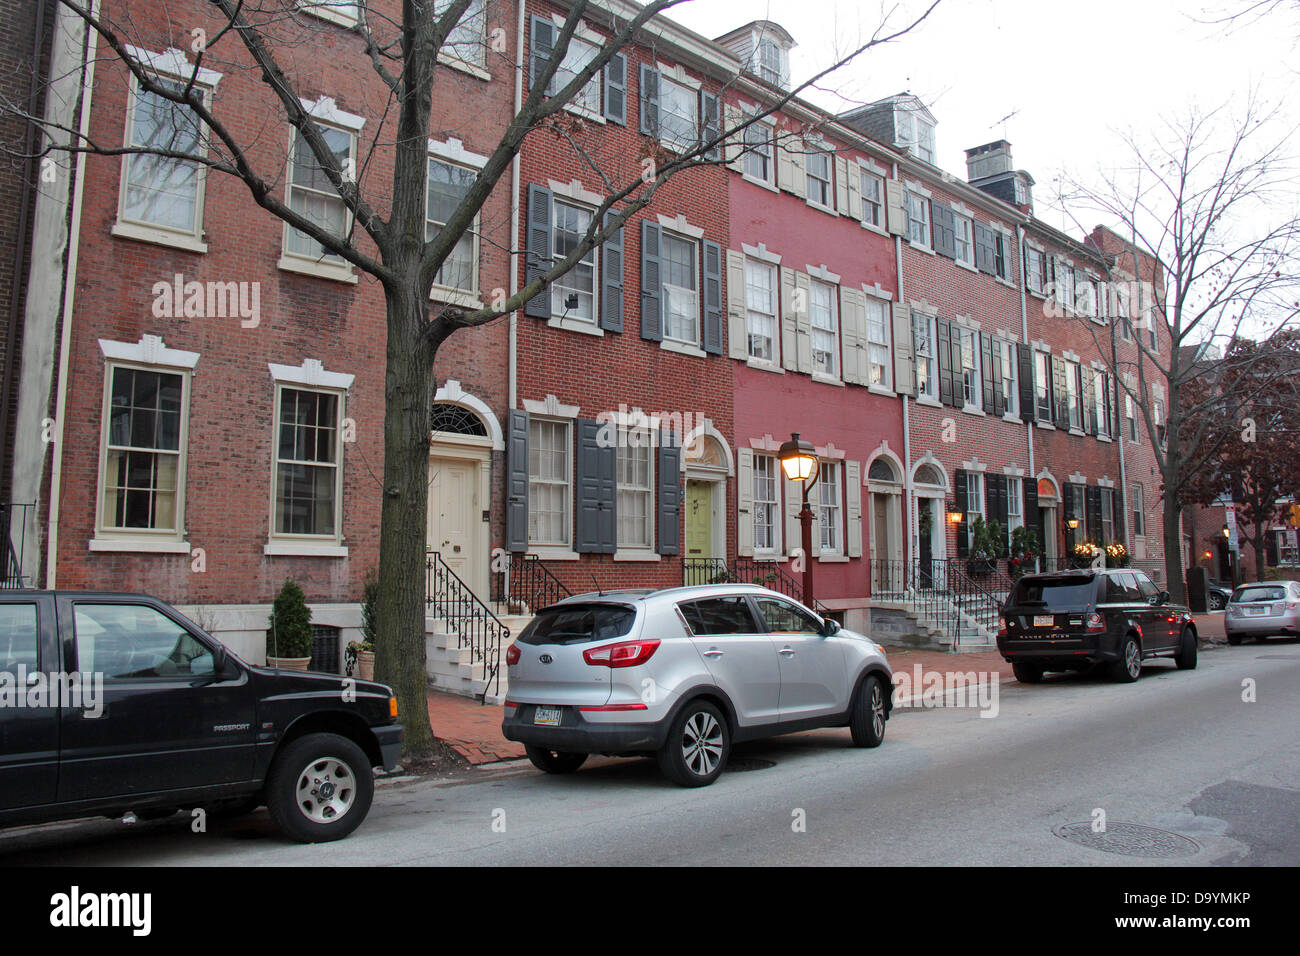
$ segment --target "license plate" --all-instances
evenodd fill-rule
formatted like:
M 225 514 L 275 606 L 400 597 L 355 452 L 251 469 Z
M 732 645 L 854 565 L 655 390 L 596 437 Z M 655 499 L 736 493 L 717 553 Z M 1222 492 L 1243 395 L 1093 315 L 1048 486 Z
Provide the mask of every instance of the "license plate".
M 539 707 L 535 709 L 534 720 L 534 725 L 559 726 L 561 722 L 562 712 L 561 708 Z
M 1054 615 L 1036 615 L 1034 618 L 1034 627 L 1050 627 L 1054 626 Z
M 1268 609 L 1263 607 L 1246 607 L 1246 615 L 1258 616 L 1262 616 L 1267 614 Z

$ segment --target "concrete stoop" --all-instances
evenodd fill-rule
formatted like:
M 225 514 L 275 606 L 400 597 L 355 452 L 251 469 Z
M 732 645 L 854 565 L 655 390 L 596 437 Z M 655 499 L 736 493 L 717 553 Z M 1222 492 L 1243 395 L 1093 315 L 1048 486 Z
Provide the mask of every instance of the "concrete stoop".
M 870 608 L 870 636 L 881 645 L 923 650 L 933 650 L 957 653 L 987 651 L 996 647 L 994 634 L 968 615 L 960 614 L 954 608 L 946 620 L 932 620 L 923 617 L 901 601 Z M 953 617 L 958 618 L 954 636 Z
M 510 631 L 508 638 L 502 642 L 500 664 L 497 680 L 486 681 L 482 663 L 473 661 L 472 648 L 458 646 L 458 637 L 451 623 L 437 617 L 426 617 L 426 673 L 429 686 L 438 690 L 476 699 L 481 698 L 490 682 L 492 689 L 486 698 L 486 703 L 499 704 L 504 702 L 508 687 L 507 669 L 505 661 L 506 651 L 532 617 L 523 615 L 510 615 L 499 618 Z

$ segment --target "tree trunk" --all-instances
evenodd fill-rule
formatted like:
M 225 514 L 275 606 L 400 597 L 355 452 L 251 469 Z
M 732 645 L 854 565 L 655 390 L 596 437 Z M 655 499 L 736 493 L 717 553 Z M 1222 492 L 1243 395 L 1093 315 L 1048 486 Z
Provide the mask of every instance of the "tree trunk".
M 1185 603 L 1185 586 L 1182 557 L 1182 545 L 1179 520 L 1181 512 L 1181 508 L 1175 496 L 1166 493 L 1163 502 L 1163 514 L 1164 520 L 1163 537 L 1167 583 L 1166 588 L 1169 592 L 1172 600 L 1177 603 Z
M 427 311 L 417 292 L 408 287 L 386 289 L 388 327 L 385 399 L 383 498 L 381 528 L 378 610 L 379 630 L 376 646 L 376 679 L 394 688 L 404 732 L 404 754 L 419 756 L 431 752 L 434 738 L 428 715 L 426 673 L 425 623 L 429 413 L 433 379 L 432 350 L 425 332 Z
M 1254 543 L 1255 559 L 1255 577 L 1257 582 L 1263 582 L 1266 578 L 1265 572 L 1266 556 L 1266 546 L 1264 534 L 1261 528 L 1257 526 L 1256 533 L 1256 539 Z

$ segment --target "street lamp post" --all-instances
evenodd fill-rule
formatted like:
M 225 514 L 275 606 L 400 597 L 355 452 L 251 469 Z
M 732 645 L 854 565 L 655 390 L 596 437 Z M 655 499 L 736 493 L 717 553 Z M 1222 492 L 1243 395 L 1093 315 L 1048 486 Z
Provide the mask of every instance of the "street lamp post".
M 779 451 L 779 458 L 786 477 L 792 481 L 800 481 L 802 489 L 802 509 L 799 514 L 801 529 L 801 544 L 804 563 L 803 581 L 804 603 L 811 606 L 815 603 L 814 586 L 814 564 L 811 560 L 813 514 L 809 504 L 809 492 L 819 479 L 819 464 L 814 445 L 800 438 L 799 433 L 793 433 L 791 440 L 783 443 Z

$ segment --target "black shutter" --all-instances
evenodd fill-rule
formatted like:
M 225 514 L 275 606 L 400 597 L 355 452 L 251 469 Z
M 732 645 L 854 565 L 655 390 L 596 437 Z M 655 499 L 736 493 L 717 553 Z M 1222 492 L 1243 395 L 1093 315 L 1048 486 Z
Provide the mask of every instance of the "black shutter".
M 640 100 L 639 104 L 640 122 L 640 132 L 647 135 L 658 136 L 660 127 L 659 114 L 659 72 L 645 63 L 640 66 Z
M 1018 382 L 1020 406 L 1020 417 L 1023 422 L 1029 422 L 1034 420 L 1036 397 L 1034 383 L 1034 366 L 1032 348 L 1026 344 L 1017 344 L 1018 374 Z
M 599 326 L 604 330 L 620 333 L 624 331 L 624 249 L 623 228 L 619 227 L 602 245 L 602 294 Z M 605 213 L 605 224 L 609 223 L 617 215 L 612 209 Z
M 995 235 L 992 229 L 975 221 L 974 228 L 975 260 L 977 269 L 981 272 L 989 274 L 995 274 Z
M 720 137 L 721 131 L 721 122 L 719 100 L 717 95 L 701 90 L 700 97 L 700 136 L 701 146 Z M 705 158 L 712 161 L 721 159 L 721 140 L 705 151 Z
M 672 433 L 663 433 L 668 435 L 667 440 L 662 441 L 658 453 L 658 464 L 657 509 L 658 515 L 657 550 L 660 555 L 677 555 L 681 553 L 681 451 L 677 436 Z
M 995 404 L 992 370 L 993 366 L 993 345 L 991 337 L 987 333 L 979 332 L 978 337 L 981 387 L 982 385 L 982 400 L 983 410 L 988 414 L 994 414 Z
M 965 470 L 956 470 L 954 478 L 954 485 L 957 510 L 963 514 L 962 523 L 956 527 L 956 545 L 958 557 L 967 557 L 969 553 L 968 540 L 968 530 L 971 518 L 970 513 L 966 511 L 968 505 L 967 486 L 967 475 Z
M 950 358 L 950 376 L 952 380 L 953 406 L 957 408 L 963 408 L 965 404 L 964 391 L 964 377 L 962 355 L 962 328 L 953 323 L 950 328 L 950 340 L 949 344 Z
M 1112 510 L 1112 517 L 1116 541 L 1126 542 L 1125 523 L 1126 505 L 1120 488 L 1114 488 L 1111 496 Z
M 998 416 L 1002 416 L 1006 411 L 1007 406 L 1003 386 L 1004 371 L 1003 366 L 1003 352 L 1000 341 L 992 340 L 992 369 L 993 393 L 993 413 Z
M 1006 476 L 991 476 L 985 479 L 991 482 L 990 486 L 992 490 L 993 498 L 991 505 L 991 513 L 998 522 L 1001 530 L 1001 542 L 1002 554 L 1006 554 L 1009 550 L 1008 503 L 1008 481 Z
M 703 243 L 703 273 L 704 303 L 703 326 L 703 348 L 706 353 L 718 355 L 723 354 L 722 335 L 722 251 L 719 244 L 706 240 Z
M 532 183 L 528 193 L 525 284 L 531 282 L 550 268 L 552 261 L 552 194 L 550 190 Z M 551 295 L 548 287 L 526 302 L 524 311 L 527 316 L 549 319 L 551 315 Z
M 535 86 L 538 78 L 553 55 L 556 35 L 556 27 L 549 19 L 534 15 L 531 20 L 530 64 L 529 81 L 530 88 Z
M 1073 488 L 1075 487 L 1074 483 L 1068 482 L 1063 484 L 1062 507 L 1062 512 L 1063 520 L 1067 521 L 1072 518 L 1079 517 L 1083 517 L 1075 514 L 1074 509 L 1074 500 Z
M 590 419 L 577 419 L 576 481 L 577 491 L 575 550 L 580 553 L 613 553 L 615 549 L 616 445 L 606 442 L 603 448 L 600 438 L 604 424 Z
M 507 436 L 506 459 L 507 480 L 506 497 L 506 549 L 511 552 L 525 552 L 528 546 L 529 502 L 529 414 L 524 410 L 509 410 L 507 418 Z
M 955 259 L 956 254 L 954 213 L 950 207 L 938 201 L 932 201 L 932 231 L 934 251 L 951 259 Z
M 950 406 L 954 405 L 952 358 L 950 349 L 951 327 L 949 320 L 937 319 L 936 324 L 937 335 L 936 350 L 936 355 L 938 367 L 939 397 L 941 403 Z
M 1102 527 L 1101 516 L 1101 490 L 1099 486 L 1088 486 L 1085 490 L 1085 498 L 1087 533 L 1089 539 L 1096 543 L 1103 544 L 1100 539 Z
M 627 86 L 627 55 L 621 52 L 613 55 L 604 67 L 604 94 L 603 113 L 608 121 L 626 126 Z
M 1068 396 L 1066 390 L 1066 369 L 1064 360 L 1057 356 L 1051 356 L 1053 403 L 1053 418 L 1055 426 L 1062 429 L 1068 429 L 1069 423 Z
M 641 270 L 641 338 L 653 341 L 662 341 L 661 226 L 643 219 L 642 226 Z
M 1276 568 L 1280 562 L 1280 558 L 1277 533 L 1272 530 L 1261 530 L 1257 528 L 1257 533 L 1261 533 L 1265 535 L 1266 565 L 1271 568 Z
M 1025 526 L 1035 531 L 1038 543 L 1038 548 L 1041 552 L 1044 542 L 1044 537 L 1042 523 L 1042 516 L 1039 510 L 1037 487 L 1035 480 L 1031 477 L 1027 476 L 1022 479 L 1023 499 L 1023 514 Z

